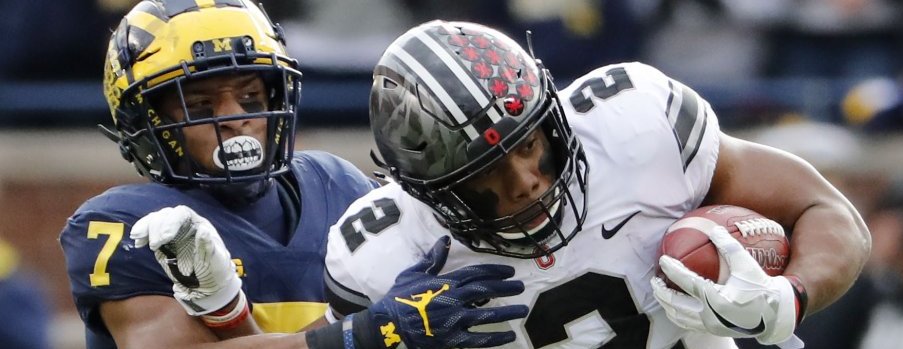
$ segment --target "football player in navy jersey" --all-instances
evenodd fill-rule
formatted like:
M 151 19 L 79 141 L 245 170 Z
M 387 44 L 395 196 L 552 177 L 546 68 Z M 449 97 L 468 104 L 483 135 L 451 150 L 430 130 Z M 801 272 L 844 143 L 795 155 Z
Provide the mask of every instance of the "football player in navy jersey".
M 269 21 L 262 9 L 247 0 L 143 0 L 131 10 L 111 36 L 105 63 L 104 89 L 116 130 L 102 129 L 119 146 L 122 156 L 152 183 L 117 186 L 87 201 L 72 215 L 60 236 L 75 303 L 85 325 L 88 348 L 117 348 L 186 347 L 231 337 L 230 333 L 296 332 L 320 318 L 326 309 L 323 279 L 326 233 L 351 202 L 377 186 L 374 182 L 341 158 L 319 151 L 293 152 L 301 79 L 297 61 L 286 56 L 282 29 Z M 526 315 L 526 306 L 499 308 L 496 313 L 477 312 L 467 305 L 477 300 L 518 293 L 524 286 L 518 281 L 502 281 L 514 272 L 505 266 L 479 266 L 458 274 L 439 274 L 449 242 L 439 240 L 432 251 L 398 280 L 398 295 L 425 293 L 436 281 L 451 285 L 443 311 L 450 316 L 470 314 L 471 323 L 502 321 Z M 391 339 L 407 339 L 412 335 L 404 321 L 394 321 L 392 329 L 376 327 L 420 311 L 415 307 L 402 308 L 377 304 L 355 321 L 297 335 L 261 335 L 217 343 L 215 347 L 302 347 L 307 339 L 311 347 L 328 348 L 357 343 L 360 348 Z M 173 262 L 191 252 L 205 257 L 215 252 L 222 263 L 187 265 Z M 477 336 L 473 345 L 492 345 L 513 340 L 513 333 Z M 438 339 L 457 334 L 451 330 L 433 333 Z M 210 286 L 213 278 L 230 281 Z M 483 292 L 467 292 L 469 287 L 482 287 Z
M 375 303 L 386 302 L 396 274 L 427 250 L 438 236 L 454 236 L 444 271 L 472 263 L 509 264 L 527 289 L 519 295 L 490 300 L 485 306 L 527 304 L 530 315 L 481 329 L 510 329 L 518 334 L 510 348 L 734 348 L 733 338 L 750 337 L 764 344 L 801 345 L 792 333 L 805 314 L 825 308 L 845 292 L 860 273 L 870 249 L 870 236 L 859 214 L 843 196 L 802 159 L 722 133 L 712 107 L 692 89 L 639 62 L 609 65 L 593 70 L 559 91 L 539 60 L 502 32 L 474 23 L 432 21 L 407 31 L 389 46 L 375 67 L 370 99 L 371 128 L 382 160 L 376 160 L 394 181 L 358 199 L 330 230 L 327 255 L 328 317 L 337 320 Z M 701 278 L 671 257 L 658 257 L 661 240 L 669 225 L 694 208 L 715 203 L 748 207 L 772 219 L 790 235 L 792 256 L 783 276 L 768 277 L 753 258 L 723 229 L 713 229 L 709 234 L 731 273 L 723 286 Z M 398 212 L 380 224 L 361 224 L 360 217 L 378 212 Z M 655 272 L 659 268 L 687 294 L 667 287 Z

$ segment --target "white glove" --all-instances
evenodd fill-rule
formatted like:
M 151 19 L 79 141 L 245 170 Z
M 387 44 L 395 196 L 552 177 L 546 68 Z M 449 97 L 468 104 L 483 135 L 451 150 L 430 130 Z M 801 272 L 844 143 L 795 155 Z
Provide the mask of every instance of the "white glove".
M 778 344 L 784 347 L 801 347 L 802 341 L 792 335 L 796 325 L 796 297 L 790 282 L 783 276 L 769 277 L 757 262 L 725 228 L 719 226 L 707 233 L 730 270 L 730 275 L 723 286 L 703 278 L 686 268 L 680 261 L 668 256 L 662 256 L 659 261 L 662 270 L 671 281 L 687 292 L 686 294 L 667 287 L 661 278 L 653 277 L 651 282 L 654 296 L 663 307 L 668 317 L 677 325 L 688 330 L 704 332 L 719 336 L 740 338 L 753 337 L 761 344 Z
M 216 230 L 210 222 L 186 206 L 168 207 L 149 214 L 137 221 L 130 232 L 130 236 L 135 242 L 135 246 L 139 248 L 149 244 L 155 255 L 157 260 L 173 283 L 174 296 L 190 315 L 199 316 L 221 309 L 232 301 L 241 290 L 242 282 L 237 276 L 230 254 Z

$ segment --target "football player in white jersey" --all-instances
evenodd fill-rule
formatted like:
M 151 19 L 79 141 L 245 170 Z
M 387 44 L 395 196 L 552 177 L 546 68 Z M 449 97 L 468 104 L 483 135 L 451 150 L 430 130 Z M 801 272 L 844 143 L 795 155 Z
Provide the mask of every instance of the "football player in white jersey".
M 375 69 L 371 97 L 371 126 L 382 160 L 373 159 L 390 174 L 392 182 L 357 200 L 330 230 L 326 257 L 327 319 L 352 328 L 365 311 L 394 315 L 371 317 L 386 348 L 404 345 L 421 348 L 488 345 L 465 330 L 468 326 L 494 321 L 460 316 L 462 308 L 487 308 L 485 315 L 525 303 L 531 309 L 526 318 L 514 318 L 502 324 L 472 326 L 474 332 L 517 333 L 509 348 L 735 348 L 732 338 L 751 337 L 764 344 L 799 345 L 792 332 L 805 315 L 828 306 L 846 291 L 860 272 L 870 250 L 870 236 L 857 211 L 809 165 L 797 157 L 723 134 L 709 104 L 686 86 L 639 62 L 598 67 L 559 92 L 541 63 L 507 36 L 491 28 L 471 23 L 433 21 L 409 30 L 389 46 Z M 700 278 L 674 259 L 656 256 L 663 234 L 670 224 L 695 207 L 716 203 L 747 207 L 775 220 L 790 233 L 793 255 L 784 275 L 770 278 L 725 230 L 715 230 L 710 236 L 729 266 L 730 276 L 723 286 Z M 426 291 L 405 297 L 394 287 L 426 255 L 428 261 L 438 238 L 454 237 L 445 261 L 430 268 L 430 275 L 457 275 L 449 278 L 425 277 L 414 289 Z M 514 277 L 526 284 L 523 294 L 501 298 L 486 292 L 503 281 L 485 271 L 501 264 L 513 267 Z M 658 266 L 688 294 L 669 289 L 655 274 Z M 201 264 L 223 263 L 210 254 Z M 470 265 L 483 265 L 479 274 Z M 489 299 L 471 303 L 462 299 Z
M 473 23 L 434 21 L 415 27 L 390 44 L 375 69 L 370 99 L 371 126 L 382 161 L 373 156 L 393 181 L 356 201 L 330 231 L 327 256 L 328 319 L 335 321 L 384 298 L 398 273 L 421 258 L 440 236 L 454 236 L 444 271 L 485 263 L 511 265 L 527 288 L 521 295 L 490 300 L 487 305 L 527 304 L 531 310 L 526 318 L 507 321 L 500 330 L 514 330 L 518 337 L 510 348 L 734 348 L 732 337 L 755 337 L 760 343 L 794 345 L 792 332 L 804 315 L 822 309 L 842 295 L 858 275 L 870 250 L 870 237 L 857 211 L 803 159 L 721 133 L 711 105 L 689 88 L 645 64 L 629 63 L 598 67 L 559 92 L 541 63 L 505 34 Z M 768 277 L 723 229 L 710 236 L 728 262 L 732 276 L 724 286 L 705 281 L 674 260 L 656 254 L 668 225 L 692 209 L 713 203 L 745 206 L 777 221 L 790 233 L 793 256 L 784 276 Z M 445 288 L 394 300 L 422 310 L 439 301 Z M 678 293 L 666 287 L 654 274 L 660 264 L 669 277 L 690 294 Z M 421 312 L 425 333 L 443 328 Z M 474 331 L 500 329 L 481 326 Z M 408 346 L 428 346 L 415 341 Z

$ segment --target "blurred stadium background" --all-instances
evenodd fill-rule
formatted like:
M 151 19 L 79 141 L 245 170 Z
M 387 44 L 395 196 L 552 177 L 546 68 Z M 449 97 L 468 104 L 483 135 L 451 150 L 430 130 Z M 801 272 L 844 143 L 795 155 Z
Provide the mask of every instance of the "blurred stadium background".
M 374 170 L 367 152 L 374 147 L 366 124 L 370 69 L 389 42 L 410 27 L 433 18 L 471 20 L 495 26 L 520 40 L 527 29 L 532 30 L 536 54 L 546 62 L 560 86 L 587 71 L 608 63 L 635 60 L 650 63 L 697 90 L 715 108 L 725 132 L 790 151 L 812 162 L 850 198 L 868 220 L 875 239 L 875 249 L 867 271 L 847 297 L 830 310 L 811 318 L 801 331 L 810 348 L 892 348 L 903 342 L 903 236 L 903 136 L 903 102 L 900 83 L 903 64 L 901 0 L 460 0 L 452 1 L 406 0 L 262 0 L 269 14 L 287 30 L 289 52 L 301 61 L 304 73 L 303 102 L 298 147 L 327 150 L 352 161 L 367 172 Z M 0 299 L 0 314 L 40 335 L 46 323 L 46 348 L 84 348 L 83 328 L 72 303 L 63 258 L 57 239 L 67 217 L 85 200 L 116 184 L 144 181 L 119 155 L 116 147 L 95 130 L 97 124 L 112 124 L 101 90 L 103 55 L 110 30 L 137 0 L 0 0 L 0 199 L 0 298 L 9 296 L 11 274 L 26 279 L 30 295 L 41 297 L 32 317 L 13 309 L 13 298 Z M 8 348 L 3 336 L 0 330 L 0 347 Z M 25 336 L 28 331 L 9 334 Z

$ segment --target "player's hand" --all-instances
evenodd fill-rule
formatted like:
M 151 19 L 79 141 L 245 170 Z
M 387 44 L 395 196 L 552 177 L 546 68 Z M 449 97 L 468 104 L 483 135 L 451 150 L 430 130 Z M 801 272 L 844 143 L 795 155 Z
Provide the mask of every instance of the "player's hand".
M 369 308 L 369 316 L 375 321 L 386 346 L 390 348 L 390 336 L 383 331 L 392 327 L 409 348 L 493 347 L 512 342 L 515 338 L 513 331 L 501 332 L 469 332 L 469 328 L 477 325 L 501 322 L 527 316 L 528 308 L 524 305 L 512 305 L 496 307 L 479 307 L 474 304 L 498 297 L 517 295 L 524 291 L 524 283 L 516 280 L 505 280 L 515 275 L 512 266 L 490 264 L 470 266 L 437 276 L 445 264 L 450 245 L 449 237 L 442 237 L 432 248 L 422 261 L 398 275 L 394 285 L 382 300 L 378 301 Z
M 728 337 L 753 337 L 763 344 L 785 344 L 792 347 L 799 341 L 793 334 L 796 324 L 796 297 L 790 282 L 783 276 L 772 277 L 767 275 L 754 258 L 722 227 L 717 227 L 708 234 L 729 268 L 730 274 L 723 286 L 701 277 L 687 268 L 679 261 L 668 256 L 662 256 L 659 262 L 662 270 L 670 280 L 680 287 L 686 294 L 667 287 L 661 278 L 653 277 L 652 284 L 654 295 L 674 323 L 683 328 Z
M 150 246 L 160 264 L 173 283 L 174 296 L 190 315 L 196 316 L 206 314 L 224 307 L 234 299 L 241 290 L 241 281 L 237 276 L 230 254 L 216 230 L 208 220 L 200 216 L 188 207 L 180 205 L 175 207 L 168 207 L 149 214 L 137 221 L 130 232 L 130 236 L 135 242 L 136 247 Z

